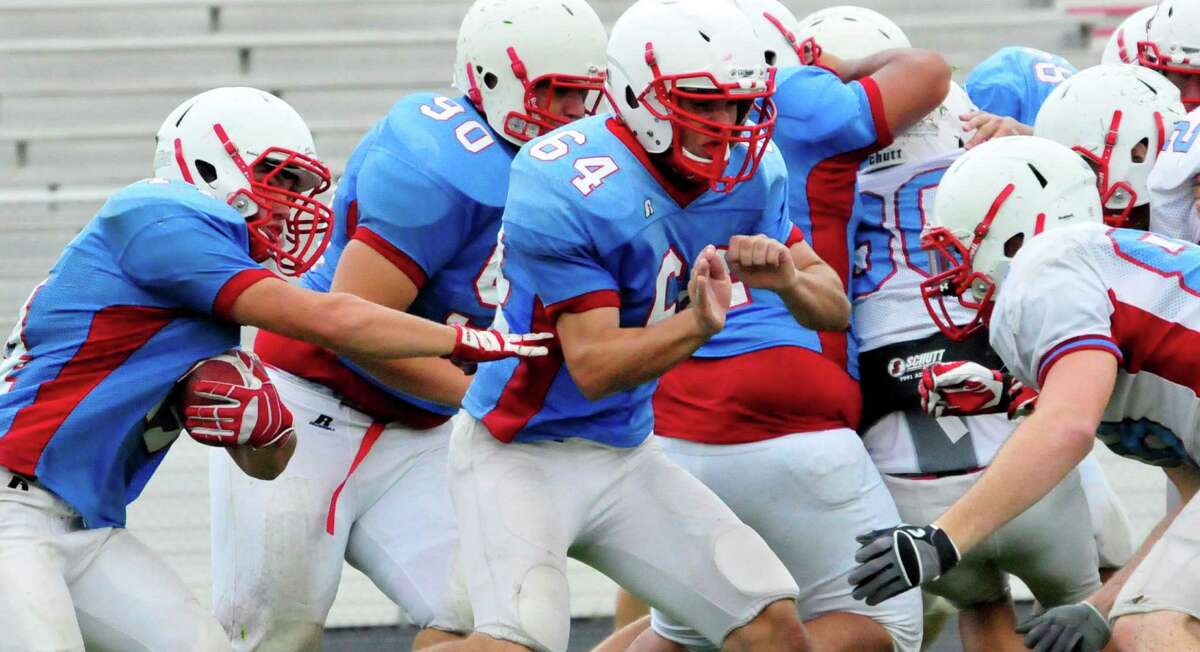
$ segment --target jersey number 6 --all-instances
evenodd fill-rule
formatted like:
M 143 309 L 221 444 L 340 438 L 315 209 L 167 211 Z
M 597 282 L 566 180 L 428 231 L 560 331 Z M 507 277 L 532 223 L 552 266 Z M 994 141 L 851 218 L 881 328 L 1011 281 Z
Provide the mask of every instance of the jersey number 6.
M 605 178 L 618 171 L 619 167 L 611 157 L 602 156 L 598 157 L 581 157 L 574 162 L 574 167 L 581 175 L 570 180 L 572 184 L 582 195 L 587 196 L 602 184 Z M 564 139 L 569 139 L 579 146 L 586 142 L 586 136 L 575 130 L 564 130 L 545 138 L 532 147 L 529 154 L 538 160 L 548 162 L 561 158 L 569 153 L 569 146 Z

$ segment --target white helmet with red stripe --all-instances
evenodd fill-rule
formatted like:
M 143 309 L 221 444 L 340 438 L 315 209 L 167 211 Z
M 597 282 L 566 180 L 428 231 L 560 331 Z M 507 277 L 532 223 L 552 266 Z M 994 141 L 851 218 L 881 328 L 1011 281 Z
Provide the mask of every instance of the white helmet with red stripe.
M 752 177 L 767 148 L 775 123 L 775 107 L 770 97 L 774 89 L 774 68 L 765 65 L 763 49 L 747 17 L 727 0 L 638 0 L 620 16 L 613 28 L 608 49 L 608 93 L 615 114 L 623 121 L 646 151 L 653 154 L 669 152 L 673 163 L 689 175 L 708 181 L 711 188 L 726 191 Z M 737 120 L 729 125 L 684 108 L 681 101 L 696 103 L 736 101 L 738 108 Z M 683 132 L 697 133 L 710 142 L 704 156 L 683 148 Z M 733 148 L 745 148 L 741 166 L 729 173 L 726 169 Z
M 1149 202 L 1147 180 L 1170 127 L 1185 116 L 1178 89 L 1159 73 L 1141 66 L 1101 65 L 1083 70 L 1060 84 L 1046 99 L 1038 114 L 1034 130 L 1035 135 L 1053 140 L 1071 148 L 1090 162 L 1098 177 L 1098 187 L 1105 209 L 1105 221 L 1112 226 L 1129 228 L 1132 210 Z
M 735 5 L 747 16 L 764 48 L 764 57 L 767 64 L 781 68 L 801 65 L 800 43 L 797 39 L 799 24 L 794 14 L 778 0 L 733 0 Z
M 555 89 L 578 89 L 585 93 L 585 110 L 588 115 L 595 113 L 602 97 L 605 63 L 606 31 L 597 14 L 585 0 L 477 0 L 468 10 L 461 24 L 457 41 L 454 84 L 486 117 L 495 132 L 517 145 L 569 122 L 570 118 L 538 104 L 545 103 Z
M 1195 0 L 1162 0 L 1148 25 L 1145 40 L 1138 42 L 1138 60 L 1140 65 L 1157 70 L 1165 74 L 1172 73 L 1190 76 L 1200 75 L 1200 3 Z M 1190 96 L 1184 91 L 1183 102 L 1191 108 L 1200 103 L 1200 97 Z
M 248 220 L 251 256 L 261 262 L 272 258 L 284 274 L 299 275 L 316 263 L 328 243 L 333 212 L 315 197 L 329 189 L 331 178 L 328 168 L 317 158 L 313 138 L 304 120 L 289 104 L 269 93 L 249 87 L 228 87 L 209 90 L 185 101 L 169 114 L 156 135 L 155 175 L 160 178 L 179 180 L 195 185 L 201 192 L 228 203 Z
M 1101 64 L 1138 64 L 1138 44 L 1146 39 L 1148 22 L 1154 16 L 1157 6 L 1150 6 L 1139 10 L 1126 18 L 1112 34 L 1102 54 Z
M 921 291 L 928 311 L 940 330 L 953 339 L 962 339 L 987 323 L 996 293 L 1005 278 L 1013 256 L 1025 239 L 1071 224 L 1103 221 L 1095 174 L 1074 151 L 1055 142 L 1033 136 L 1014 136 L 994 139 L 969 150 L 948 169 L 939 185 L 930 224 L 922 237 L 922 247 L 930 252 L 934 274 L 921 283 Z M 947 300 L 956 300 L 974 314 L 967 324 L 957 323 Z
M 822 50 L 842 59 L 859 59 L 888 49 L 912 47 L 908 37 L 893 21 L 876 11 L 859 6 L 835 6 L 819 10 L 801 19 L 796 37 L 800 43 L 811 37 Z

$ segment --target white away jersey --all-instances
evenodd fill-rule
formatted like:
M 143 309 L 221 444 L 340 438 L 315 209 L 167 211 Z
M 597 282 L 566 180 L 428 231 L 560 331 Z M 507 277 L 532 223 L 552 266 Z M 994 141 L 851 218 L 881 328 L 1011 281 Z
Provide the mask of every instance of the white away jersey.
M 1108 351 L 1118 358 L 1119 368 L 1115 387 L 1104 414 L 1098 437 L 1119 454 L 1160 466 L 1195 465 L 1200 456 L 1200 267 L 1200 246 L 1152 233 L 1087 224 L 1051 231 L 1029 241 L 1014 259 L 999 296 L 990 325 L 991 344 L 1009 368 L 1023 382 L 1039 388 L 1052 364 L 1070 352 L 1087 349 Z
M 1151 209 L 1150 230 L 1156 233 L 1193 242 L 1200 242 L 1200 216 L 1194 208 L 1193 189 L 1196 177 L 1200 172 L 1200 147 L 1193 147 L 1200 132 L 1200 109 L 1191 112 L 1185 120 L 1176 123 L 1157 160 L 1148 179 Z
M 892 343 L 922 338 L 938 331 L 921 302 L 919 284 L 930 275 L 928 256 L 920 247 L 921 233 L 932 211 L 937 187 L 947 168 L 963 153 L 961 149 L 923 162 L 903 165 L 875 173 L 859 175 L 860 208 L 862 212 L 855 238 L 855 266 L 851 285 L 853 297 L 853 330 L 860 343 L 860 351 L 869 351 Z M 966 320 L 965 313 L 956 317 Z

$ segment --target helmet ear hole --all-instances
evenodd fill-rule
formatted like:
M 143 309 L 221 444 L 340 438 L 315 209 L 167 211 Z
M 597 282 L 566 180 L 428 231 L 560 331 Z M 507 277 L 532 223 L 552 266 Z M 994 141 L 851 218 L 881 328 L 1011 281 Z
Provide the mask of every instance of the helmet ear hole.
M 771 50 L 766 50 L 764 53 L 764 59 L 767 65 L 770 66 L 774 66 L 777 59 L 777 55 L 775 51 Z
M 195 167 L 203 180 L 209 184 L 213 184 L 216 180 L 218 175 L 215 166 L 205 160 L 196 159 L 194 162 Z
M 1022 246 L 1024 239 L 1024 233 L 1017 233 L 1009 238 L 1004 245 L 1004 255 L 1009 258 L 1013 258 Z
M 483 82 L 486 87 L 490 90 L 495 89 L 498 83 L 498 78 L 493 72 L 488 72 L 483 75 Z
M 625 88 L 625 101 L 630 109 L 635 109 L 639 108 L 640 104 L 632 88 L 628 84 Z
M 1131 158 L 1136 163 L 1144 163 L 1147 159 L 1149 152 L 1149 138 L 1142 138 L 1131 150 Z

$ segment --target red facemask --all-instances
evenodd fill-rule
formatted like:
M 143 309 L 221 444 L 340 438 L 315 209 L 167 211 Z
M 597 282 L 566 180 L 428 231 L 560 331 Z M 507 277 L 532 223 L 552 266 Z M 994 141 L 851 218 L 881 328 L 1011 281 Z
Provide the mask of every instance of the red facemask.
M 523 84 L 524 92 L 523 111 L 511 111 L 506 115 L 503 123 L 506 134 L 520 141 L 527 141 L 571 122 L 576 119 L 542 106 L 539 97 L 554 98 L 557 92 L 566 89 L 582 91 L 584 95 L 584 116 L 595 115 L 604 96 L 605 73 L 601 72 L 594 75 L 576 75 L 552 73 L 529 79 L 526 67 L 514 48 L 510 46 L 506 49 L 513 75 Z M 472 65 L 468 62 L 465 70 L 470 87 L 467 96 L 480 112 L 485 110 Z
M 1177 61 L 1169 55 L 1163 54 L 1156 43 L 1149 41 L 1138 41 L 1138 62 L 1141 66 L 1156 70 L 1164 74 L 1171 73 L 1193 76 L 1200 75 L 1200 62 L 1187 58 Z M 1200 96 L 1183 94 L 1182 101 L 1189 112 L 1200 106 Z
M 707 181 L 713 191 L 730 192 L 737 184 L 752 178 L 765 153 L 775 126 L 776 108 L 772 100 L 775 69 L 771 69 L 767 82 L 762 88 L 746 89 L 735 83 L 721 83 L 709 72 L 663 75 L 658 67 L 651 44 L 647 44 L 646 60 L 653 74 L 652 82 L 637 98 L 655 118 L 669 122 L 673 128 L 672 160 L 684 174 Z M 721 101 L 745 102 L 746 109 L 740 111 L 735 124 L 725 124 L 679 107 L 678 99 L 686 99 L 694 102 Z M 683 154 L 681 135 L 685 132 L 691 132 L 715 143 L 705 151 L 707 162 Z M 746 151 L 740 166 L 735 171 L 727 171 L 730 149 L 745 144 Z M 646 101 L 652 93 L 654 102 Z
M 228 200 L 232 205 L 240 195 L 258 206 L 257 214 L 246 219 L 250 237 L 250 254 L 257 261 L 274 260 L 280 272 L 290 276 L 298 276 L 315 265 L 328 245 L 333 223 L 333 210 L 315 198 L 330 188 L 331 175 L 327 167 L 318 160 L 295 151 L 276 147 L 267 148 L 248 165 L 219 123 L 213 128 L 229 156 L 247 179 L 250 187 L 238 189 Z M 282 188 L 279 184 L 289 176 L 293 182 L 299 179 L 316 180 L 300 191 Z
M 970 245 L 965 245 L 946 227 L 938 227 L 922 233 L 921 247 L 929 252 L 932 274 L 921 283 L 920 291 L 928 313 L 941 332 L 952 340 L 961 341 L 988 324 L 994 304 L 995 283 L 989 276 L 972 270 L 971 262 L 1001 207 L 1016 187 L 1010 183 L 999 193 L 986 214 L 974 231 Z M 972 315 L 965 324 L 955 321 L 948 299 L 955 300 Z M 1042 217 L 1037 224 L 1044 223 Z

